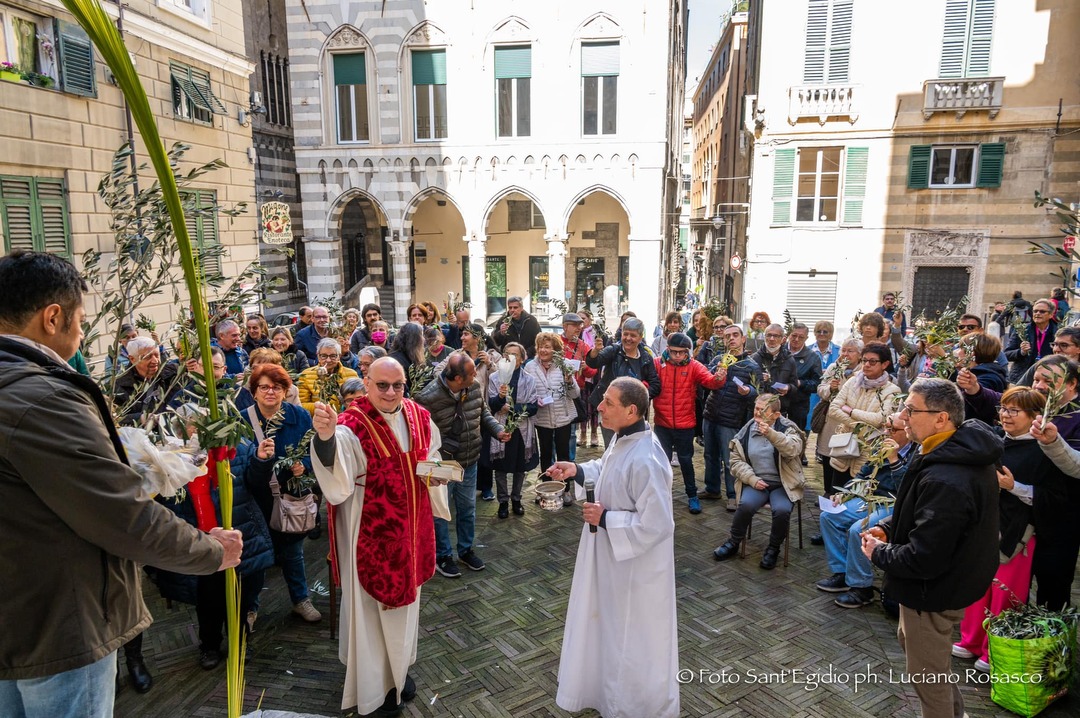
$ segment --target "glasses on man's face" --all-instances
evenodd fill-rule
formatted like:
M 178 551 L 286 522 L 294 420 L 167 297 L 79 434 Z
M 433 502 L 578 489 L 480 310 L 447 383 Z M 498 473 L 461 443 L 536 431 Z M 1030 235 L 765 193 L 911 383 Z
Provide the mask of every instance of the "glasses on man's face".
M 1077 346 L 1070 342 L 1053 342 L 1051 345 L 1053 349 L 1058 350 L 1064 350 Z
M 998 414 L 1012 418 L 1016 417 L 1020 412 L 1021 414 L 1022 409 L 1014 407 L 1010 407 L 998 406 L 997 409 Z
M 340 355 L 338 354 L 329 354 L 319 353 L 317 356 L 320 361 L 337 360 Z
M 957 329 L 964 331 L 973 331 L 978 329 L 978 325 L 972 324 L 968 324 L 964 325 L 959 325 Z
M 1051 310 L 1041 309 L 1033 309 L 1031 314 L 1049 314 Z
M 807 335 L 800 333 L 793 333 L 789 335 L 789 339 L 799 341 L 804 341 L 808 338 Z
M 820 336 L 825 335 L 829 335 L 831 331 L 823 329 L 819 329 L 821 330 L 815 330 L 814 334 Z
M 375 386 L 379 392 L 384 393 L 391 391 L 396 394 L 404 391 L 406 384 L 403 382 L 375 382 Z
M 783 334 L 775 333 L 766 333 L 765 336 L 766 339 L 781 339 L 783 338 Z
M 214 371 L 224 372 L 226 370 L 226 366 L 225 365 L 217 364 L 213 364 L 212 366 Z
M 257 385 L 257 391 L 267 394 L 283 392 L 285 388 L 275 385 Z
M 906 413 L 910 415 L 918 413 L 941 413 L 937 410 L 921 409 L 916 408 L 906 403 L 901 406 L 901 413 Z

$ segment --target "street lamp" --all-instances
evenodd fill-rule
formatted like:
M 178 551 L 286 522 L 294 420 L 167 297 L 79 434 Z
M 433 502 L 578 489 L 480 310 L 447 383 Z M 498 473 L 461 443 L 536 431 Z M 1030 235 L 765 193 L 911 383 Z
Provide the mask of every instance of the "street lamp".
M 724 218 L 718 213 L 712 218 L 712 225 L 715 230 L 719 231 L 722 227 L 724 223 Z

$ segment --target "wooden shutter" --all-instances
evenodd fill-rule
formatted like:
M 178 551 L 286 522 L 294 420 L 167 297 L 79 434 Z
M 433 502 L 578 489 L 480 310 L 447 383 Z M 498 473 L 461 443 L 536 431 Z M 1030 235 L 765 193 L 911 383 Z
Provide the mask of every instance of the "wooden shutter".
M 183 197 L 189 233 L 199 251 L 199 260 L 204 278 L 221 276 L 221 262 L 219 256 L 211 256 L 207 253 L 220 244 L 218 229 L 216 201 L 216 192 L 209 190 L 192 190 L 185 193 Z
M 33 223 L 34 203 L 33 178 L 27 177 L 7 177 L 0 177 L 0 207 L 3 223 L 2 227 L 5 239 L 5 254 L 18 249 L 35 250 Z
M 352 53 L 350 54 L 333 54 L 334 85 L 366 85 L 366 62 L 364 53 Z
M 620 46 L 618 42 L 606 42 L 602 43 L 583 43 L 581 47 L 581 73 L 582 77 L 597 76 L 618 76 L 620 69 Z
M 853 7 L 853 0 L 833 0 L 832 9 L 829 26 L 828 62 L 827 83 L 845 83 L 849 81 L 849 64 L 852 29 Z
M 980 145 L 976 187 L 983 188 L 995 188 L 1000 187 L 1002 182 L 1005 147 L 1005 143 L 985 143 Z
M 444 50 L 434 50 L 432 51 L 413 51 L 411 56 L 412 62 L 412 76 L 414 85 L 447 85 L 446 55 Z
M 521 46 L 519 47 L 503 47 L 495 49 L 495 79 L 531 78 L 531 46 Z
M 929 187 L 930 168 L 932 145 L 914 145 L 910 148 L 909 159 L 909 173 L 907 185 L 909 189 L 925 189 Z
M 947 0 L 945 9 L 944 30 L 939 68 L 939 78 L 959 78 L 963 76 L 968 34 L 971 0 Z
M 791 221 L 791 213 L 795 174 L 796 149 L 792 148 L 776 150 L 774 154 L 774 176 L 772 225 L 789 225 Z
M 861 225 L 866 187 L 868 163 L 868 147 L 849 147 L 846 151 L 846 158 L 844 174 L 842 224 L 855 225 Z
M 809 0 L 805 44 L 804 69 L 803 81 L 807 84 L 823 84 L 825 80 L 825 62 L 828 30 L 829 0 Z
M 39 178 L 35 180 L 38 209 L 40 220 L 40 249 L 70 259 L 72 254 L 70 242 L 69 221 L 65 187 L 62 179 Z
M 974 0 L 968 49 L 968 54 L 964 77 L 980 77 L 989 76 L 995 7 L 995 0 Z
M 88 36 L 79 25 L 61 20 L 56 21 L 56 34 L 58 38 L 60 79 L 61 89 L 69 93 L 96 98 L 96 84 L 93 46 Z
M 190 84 L 201 99 L 201 103 L 196 101 L 197 105 L 215 114 L 222 115 L 228 114 L 225 107 L 212 92 L 209 73 L 189 67 L 190 77 Z

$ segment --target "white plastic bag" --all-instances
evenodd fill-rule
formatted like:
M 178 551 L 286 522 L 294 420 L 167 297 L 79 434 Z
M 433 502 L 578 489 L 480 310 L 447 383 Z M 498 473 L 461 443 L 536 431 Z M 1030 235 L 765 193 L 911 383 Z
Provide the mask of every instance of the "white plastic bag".
M 130 427 L 121 427 L 118 431 L 131 466 L 142 478 L 141 490 L 148 497 L 159 495 L 168 498 L 174 497 L 193 480 L 205 473 L 205 467 L 195 465 L 197 448 L 186 445 L 179 439 L 169 438 L 166 447 L 154 445 L 145 429 Z

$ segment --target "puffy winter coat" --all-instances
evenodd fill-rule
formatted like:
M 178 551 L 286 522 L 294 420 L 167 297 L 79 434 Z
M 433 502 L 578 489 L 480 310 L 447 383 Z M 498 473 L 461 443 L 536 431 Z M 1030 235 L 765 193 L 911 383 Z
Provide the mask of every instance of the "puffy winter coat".
M 546 371 L 538 359 L 532 359 L 524 365 L 522 372 L 533 379 L 536 398 L 552 397 L 555 401 L 539 408 L 535 416 L 535 426 L 547 429 L 554 429 L 573 423 L 577 416 L 574 399 L 580 396 L 580 388 L 573 378 L 567 381 L 558 365 L 553 362 Z
M 722 388 L 712 391 L 706 401 L 704 412 L 704 419 L 728 428 L 740 428 L 749 420 L 758 392 L 756 387 L 761 385 L 762 380 L 761 369 L 748 353 L 743 353 L 737 362 L 728 368 L 726 383 Z M 718 355 L 708 367 L 710 372 L 714 372 L 722 357 Z M 739 388 L 736 378 L 750 391 L 744 395 L 739 393 Z
M 301 406 L 313 415 L 316 401 L 320 401 L 318 386 L 318 373 L 319 367 L 315 365 L 303 371 L 296 380 L 296 384 Z M 335 371 L 339 388 L 347 380 L 351 378 L 358 378 L 358 372 L 339 363 Z M 336 411 L 340 411 L 340 396 L 332 396 L 329 402 Z
M 699 386 L 714 390 L 720 389 L 725 383 L 698 361 L 692 360 L 680 366 L 662 358 L 656 358 L 654 362 L 661 385 L 660 393 L 652 403 L 654 422 L 657 426 L 676 429 L 693 428 L 696 424 L 696 391 Z
M 439 430 L 442 438 L 441 453 L 444 458 L 456 460 L 464 466 L 476 463 L 480 456 L 483 431 L 493 436 L 503 431 L 502 425 L 492 416 L 487 401 L 485 389 L 475 379 L 463 398 L 455 398 L 440 374 L 422 389 L 413 399 L 431 413 L 431 418 Z M 456 407 L 459 401 L 463 404 L 459 415 L 455 416 Z

